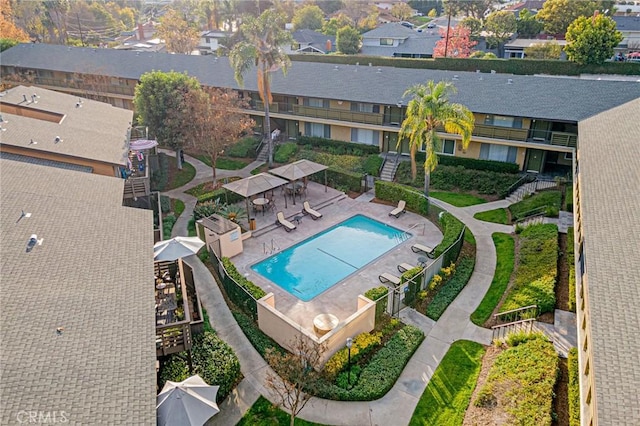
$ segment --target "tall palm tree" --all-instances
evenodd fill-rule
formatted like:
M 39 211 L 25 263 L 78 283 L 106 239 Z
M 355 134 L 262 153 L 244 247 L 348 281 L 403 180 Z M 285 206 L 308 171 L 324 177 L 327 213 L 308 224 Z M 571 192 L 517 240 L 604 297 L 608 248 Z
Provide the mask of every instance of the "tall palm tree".
M 398 149 L 403 139 L 407 138 L 409 142 L 411 163 L 411 170 L 413 181 L 417 176 L 417 170 L 415 156 L 418 149 L 424 145 L 426 157 L 424 165 L 425 175 L 425 194 L 428 198 L 429 190 L 430 172 L 434 170 L 438 163 L 437 152 L 442 142 L 437 132 L 438 128 L 443 128 L 445 132 L 460 135 L 463 148 L 468 147 L 474 125 L 474 117 L 470 110 L 463 105 L 449 102 L 449 95 L 456 92 L 456 88 L 452 83 L 443 81 L 436 83 L 431 79 L 426 85 L 418 84 L 406 90 L 403 96 L 414 96 L 407 104 L 406 117 L 403 122 L 399 133 L 398 144 Z
M 244 40 L 234 46 L 229 55 L 230 62 L 233 69 L 235 78 L 239 85 L 243 86 L 243 76 L 245 72 L 255 65 L 257 69 L 257 79 L 259 94 L 264 105 L 265 115 L 264 129 L 268 140 L 268 151 L 269 167 L 273 166 L 273 148 L 270 125 L 269 104 L 272 100 L 270 85 L 270 74 L 281 68 L 285 76 L 291 60 L 280 47 L 284 45 L 291 45 L 292 37 L 290 33 L 284 30 L 284 17 L 273 10 L 269 9 L 262 13 L 258 18 L 248 17 L 240 27 Z

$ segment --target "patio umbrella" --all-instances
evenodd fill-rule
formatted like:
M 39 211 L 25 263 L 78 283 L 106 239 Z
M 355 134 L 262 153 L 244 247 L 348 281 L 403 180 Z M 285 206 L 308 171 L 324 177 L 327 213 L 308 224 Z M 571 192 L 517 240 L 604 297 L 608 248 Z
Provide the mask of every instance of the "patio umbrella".
M 271 170 L 270 173 L 287 179 L 292 182 L 326 169 L 329 167 L 309 160 L 303 159 Z M 326 173 L 325 175 L 325 192 L 326 190 Z M 293 201 L 295 206 L 295 195 Z
M 183 425 L 202 426 L 206 421 L 219 412 L 219 408 L 215 402 L 219 386 L 209 386 L 200 376 L 195 375 L 181 382 L 177 382 L 167 381 L 161 392 L 157 397 L 157 424 L 161 426 Z
M 158 242 L 154 246 L 154 260 L 159 261 L 170 261 L 195 254 L 205 243 L 197 237 L 175 237 L 171 239 Z
M 255 175 L 222 185 L 226 189 L 245 197 L 246 201 L 247 214 L 249 218 L 249 204 L 248 197 L 270 190 L 283 185 L 287 183 L 287 181 L 276 176 L 266 173 L 260 173 Z
M 148 149 L 150 149 L 158 145 L 158 143 L 156 140 L 138 139 L 140 140 L 135 140 L 130 142 L 130 149 L 136 151 Z

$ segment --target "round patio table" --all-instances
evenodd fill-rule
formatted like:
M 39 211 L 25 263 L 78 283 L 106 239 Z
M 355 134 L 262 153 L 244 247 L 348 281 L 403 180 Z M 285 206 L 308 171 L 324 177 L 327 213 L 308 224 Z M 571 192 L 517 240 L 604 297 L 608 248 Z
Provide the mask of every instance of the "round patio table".
M 333 314 L 323 313 L 325 314 L 320 314 L 315 317 L 313 321 L 314 327 L 314 331 L 319 335 L 323 335 L 334 329 L 338 325 L 339 321 L 337 317 Z

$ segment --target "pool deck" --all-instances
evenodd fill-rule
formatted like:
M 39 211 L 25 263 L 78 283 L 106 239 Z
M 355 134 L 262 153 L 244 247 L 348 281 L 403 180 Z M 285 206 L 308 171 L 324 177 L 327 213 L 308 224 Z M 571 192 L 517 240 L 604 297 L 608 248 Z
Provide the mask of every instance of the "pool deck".
M 317 314 L 329 313 L 337 316 L 340 321 L 344 320 L 355 312 L 357 307 L 357 296 L 374 287 L 380 286 L 379 275 L 386 272 L 399 276 L 397 265 L 401 263 L 417 264 L 418 254 L 411 251 L 411 244 L 418 243 L 434 247 L 442 240 L 442 234 L 435 225 L 418 215 L 408 212 L 397 218 L 387 215 L 395 206 L 370 202 L 371 197 L 366 196 L 352 199 L 340 192 L 330 188 L 325 193 L 325 186 L 309 182 L 306 198 L 314 209 L 322 213 L 323 217 L 314 221 L 308 216 L 303 216 L 295 230 L 287 233 L 283 228 L 274 226 L 276 212 L 257 213 L 256 220 L 257 228 L 252 237 L 244 241 L 244 251 L 231 259 L 240 273 L 265 290 L 274 294 L 276 309 L 296 322 L 303 328 L 313 331 L 313 319 Z M 371 218 L 411 233 L 411 237 L 311 300 L 304 302 L 252 270 L 252 265 L 357 214 L 362 214 Z M 288 199 L 288 208 L 281 210 L 289 220 L 300 214 L 305 195 L 301 200 L 296 200 L 296 207 L 292 206 L 291 199 Z M 276 189 L 276 206 L 284 206 L 282 195 Z M 271 252 L 272 242 L 275 250 Z

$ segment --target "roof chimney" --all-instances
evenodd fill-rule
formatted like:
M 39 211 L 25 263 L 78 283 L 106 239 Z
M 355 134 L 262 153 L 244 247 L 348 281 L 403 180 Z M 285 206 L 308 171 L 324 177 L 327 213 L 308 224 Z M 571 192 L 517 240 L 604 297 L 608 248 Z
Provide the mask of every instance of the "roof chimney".
M 330 39 L 326 41 L 326 44 L 325 48 L 326 52 L 331 52 L 332 50 L 332 43 Z
M 144 32 L 144 27 L 142 23 L 138 23 L 137 30 L 137 39 L 139 40 L 143 40 L 145 39 Z

